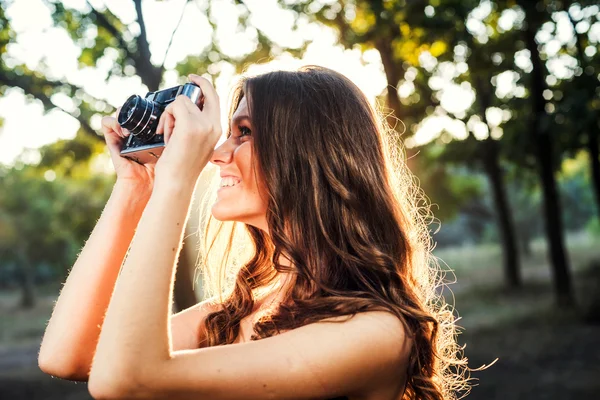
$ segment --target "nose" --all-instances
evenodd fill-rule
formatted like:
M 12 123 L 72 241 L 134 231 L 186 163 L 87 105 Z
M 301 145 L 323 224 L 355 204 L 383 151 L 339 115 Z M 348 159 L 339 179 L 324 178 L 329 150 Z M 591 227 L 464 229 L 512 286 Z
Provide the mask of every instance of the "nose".
M 233 153 L 233 149 L 230 144 L 230 140 L 227 140 L 221 144 L 221 145 L 214 149 L 213 153 L 209 161 L 216 165 L 220 165 L 227 164 L 231 162 Z

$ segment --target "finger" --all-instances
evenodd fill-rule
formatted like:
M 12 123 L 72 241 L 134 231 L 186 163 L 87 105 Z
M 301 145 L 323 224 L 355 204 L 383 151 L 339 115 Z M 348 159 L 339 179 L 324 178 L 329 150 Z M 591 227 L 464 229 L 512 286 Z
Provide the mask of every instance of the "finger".
M 118 133 L 119 133 L 121 137 L 125 138 L 129 136 L 130 135 L 130 131 L 122 127 L 118 121 L 118 117 L 121 109 L 123 107 L 119 106 L 116 110 L 114 120 L 115 118 L 115 126 L 114 124 L 115 129 L 114 130 Z
M 157 124 L 156 132 L 157 134 L 161 134 L 164 133 L 164 123 L 166 119 L 166 116 L 169 115 L 167 112 L 163 112 L 159 119 L 158 126 Z
M 204 104 L 203 109 L 206 110 L 207 108 L 212 110 L 219 109 L 220 106 L 218 94 L 210 81 L 202 77 L 195 74 L 190 74 L 188 77 L 190 80 L 201 88 L 204 99 Z
M 111 154 L 114 153 L 119 153 L 122 147 L 122 139 L 118 138 L 113 138 L 108 135 L 105 135 L 105 141 L 109 149 Z
M 175 121 L 173 117 L 170 113 L 165 113 L 166 115 L 164 125 L 164 141 L 166 146 L 173 132 L 174 126 Z
M 190 98 L 184 95 L 178 95 L 175 101 L 176 102 L 180 103 L 174 106 L 179 107 L 181 107 L 191 114 L 195 114 L 197 115 L 201 112 L 199 107 L 195 104 L 192 102 Z
M 220 137 L 221 131 L 221 125 L 219 107 L 213 109 L 209 108 L 202 111 L 188 98 L 185 96 L 179 96 L 173 104 L 173 109 L 176 118 L 181 118 L 187 111 L 187 116 L 185 116 L 189 122 L 192 115 L 195 121 L 191 122 L 195 128 L 205 127 L 201 129 L 201 131 L 206 130 L 217 133 Z
M 124 139 L 117 135 L 112 129 L 104 132 L 104 138 L 112 158 L 114 154 L 119 154 L 122 147 L 123 141 Z
M 217 131 L 221 132 L 220 102 L 218 94 L 209 80 L 194 74 L 190 74 L 189 77 L 192 81 L 200 87 L 204 96 L 204 105 L 202 111 L 203 116 L 208 118 L 215 132 Z M 198 115 L 199 108 L 190 101 L 182 103 L 189 109 L 190 113 Z
M 112 163 L 115 169 L 119 169 L 119 165 L 122 165 L 125 161 L 126 163 L 125 159 L 121 156 L 121 145 L 118 143 L 111 143 L 107 142 L 107 147 L 109 150 L 109 154 L 112 161 Z
M 102 130 L 105 135 L 117 134 L 116 135 L 124 138 L 124 134 L 121 127 L 118 123 L 116 119 L 114 117 L 106 116 L 102 118 L 101 123 Z
M 185 96 L 180 95 L 166 107 L 163 114 L 168 114 L 176 120 L 185 118 L 189 118 L 190 110 L 192 110 L 185 105 L 186 101 L 191 104 L 191 100 Z M 199 110 L 196 111 L 199 112 Z

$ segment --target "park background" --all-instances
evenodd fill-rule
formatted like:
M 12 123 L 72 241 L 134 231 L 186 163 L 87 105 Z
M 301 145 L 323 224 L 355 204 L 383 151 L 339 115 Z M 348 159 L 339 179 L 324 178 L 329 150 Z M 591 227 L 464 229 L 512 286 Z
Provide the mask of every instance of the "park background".
M 600 173 L 599 145 L 600 9 L 594 1 L 548 0 L 162 0 L 68 0 L 0 0 L 0 399 L 89 399 L 85 385 L 46 376 L 36 367 L 38 346 L 61 286 L 105 205 L 116 178 L 99 127 L 101 117 L 110 114 L 130 96 L 184 83 L 188 73 L 204 74 L 214 83 L 226 108 L 230 88 L 239 74 L 319 64 L 340 71 L 356 83 L 402 135 L 410 167 L 432 205 L 431 231 L 440 265 L 448 270 L 446 294 L 463 328 L 459 340 L 472 368 L 498 361 L 489 368 L 471 375 L 478 380 L 468 399 L 597 399 L 600 388 Z M 203 299 L 202 285 L 194 266 L 196 242 L 188 238 L 178 267 L 173 310 L 180 311 Z M 196 221 L 192 215 L 188 232 L 193 233 Z

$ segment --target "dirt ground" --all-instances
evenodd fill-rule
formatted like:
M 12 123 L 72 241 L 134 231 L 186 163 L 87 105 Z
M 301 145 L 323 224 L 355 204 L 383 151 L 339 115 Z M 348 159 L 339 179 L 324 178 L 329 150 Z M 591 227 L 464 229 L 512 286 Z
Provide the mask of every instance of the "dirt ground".
M 469 358 L 469 367 L 475 368 L 492 363 L 498 357 L 497 362 L 486 370 L 472 373 L 471 377 L 480 379 L 466 398 L 472 400 L 520 400 L 531 399 L 564 400 L 568 399 L 589 400 L 600 398 L 600 325 L 590 325 L 574 323 L 540 323 L 519 323 L 500 329 L 487 329 L 460 335 L 461 343 L 466 343 L 465 355 Z M 0 399 L 21 400 L 76 400 L 91 399 L 85 383 L 70 382 L 47 376 L 37 368 L 37 345 L 4 351 L 0 355 Z
M 577 324 L 539 326 L 514 326 L 509 329 L 465 334 L 463 339 L 467 346 L 465 350 L 471 368 L 489 364 L 497 357 L 498 361 L 487 369 L 479 372 L 473 372 L 471 376 L 478 379 L 470 394 L 466 398 L 472 400 L 480 399 L 492 400 L 509 399 L 513 400 L 537 399 L 541 400 L 600 399 L 600 326 Z
M 477 284 L 455 286 L 453 292 L 457 309 L 462 319 L 457 323 L 465 329 L 459 336 L 459 343 L 466 346 L 464 353 L 472 369 L 495 363 L 485 370 L 471 373 L 474 386 L 466 400 L 600 400 L 600 262 L 586 263 L 592 267 L 574 274 L 574 291 L 578 296 L 576 309 L 559 311 L 554 305 L 554 298 L 548 276 L 543 276 L 539 282 L 528 276 L 526 286 L 518 291 L 507 291 L 497 286 L 486 286 L 478 277 Z M 37 368 L 37 355 L 41 337 L 55 297 L 40 298 L 36 309 L 28 312 L 14 311 L 15 298 L 5 294 L 0 295 L 0 400 L 74 400 L 91 399 L 86 383 L 66 381 L 46 375 Z M 595 319 L 589 320 L 589 310 L 595 310 Z M 597 251 L 593 257 L 598 260 Z

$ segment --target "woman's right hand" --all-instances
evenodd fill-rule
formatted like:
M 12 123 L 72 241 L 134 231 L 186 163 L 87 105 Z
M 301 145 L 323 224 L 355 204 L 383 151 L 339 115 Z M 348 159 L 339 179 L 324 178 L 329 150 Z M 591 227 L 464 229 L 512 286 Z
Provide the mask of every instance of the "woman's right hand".
M 127 130 L 122 128 L 119 124 L 116 117 L 120 110 L 120 106 L 113 116 L 106 116 L 102 118 L 101 123 L 102 127 L 101 129 L 104 135 L 117 176 L 118 181 L 144 186 L 153 187 L 154 179 L 154 173 L 155 163 L 139 164 L 131 160 L 120 155 L 120 152 L 124 142 L 130 134 Z

